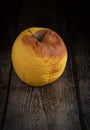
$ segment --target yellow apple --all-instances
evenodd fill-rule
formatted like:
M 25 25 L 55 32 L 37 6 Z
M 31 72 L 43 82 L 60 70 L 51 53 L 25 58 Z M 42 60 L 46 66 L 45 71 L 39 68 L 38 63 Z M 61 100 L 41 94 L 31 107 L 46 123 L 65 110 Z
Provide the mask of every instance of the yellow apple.
M 67 49 L 64 42 L 59 34 L 58 34 L 53 30 L 49 28 L 37 27 L 32 27 L 24 30 L 18 35 L 12 47 L 12 54 L 11 52 L 12 63 L 15 71 L 18 76 L 22 81 L 31 86 L 43 86 L 47 84 L 49 84 L 53 82 L 61 76 L 66 66 L 67 60 Z

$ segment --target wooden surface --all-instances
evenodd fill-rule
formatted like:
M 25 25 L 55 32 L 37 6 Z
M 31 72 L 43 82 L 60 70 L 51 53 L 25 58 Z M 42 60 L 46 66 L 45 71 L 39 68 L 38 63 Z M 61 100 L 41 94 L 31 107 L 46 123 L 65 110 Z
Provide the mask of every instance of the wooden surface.
M 85 11 L 83 11 L 83 6 L 79 7 L 79 4 L 76 11 L 75 5 L 78 3 L 72 3 L 70 4 L 62 2 L 60 5 L 58 1 L 53 1 L 47 4 L 47 1 L 24 0 L 22 1 L 18 0 L 10 2 L 10 0 L 5 4 L 4 1 L 0 6 L 0 15 L 2 18 L 0 21 L 0 34 L 1 38 L 0 43 L 0 80 L 0 130 L 90 130 L 90 53 L 90 49 L 89 45 L 90 43 L 89 22 L 88 9 Z M 66 46 L 68 50 L 68 60 L 66 68 L 62 76 L 58 80 L 51 84 L 45 86 L 41 88 L 34 88 L 23 83 L 17 76 L 13 68 L 11 61 L 11 49 L 14 41 L 18 34 L 24 29 L 28 27 L 32 27 L 33 26 L 37 26 L 48 27 L 55 30 L 56 32 L 60 34 L 65 42 Z

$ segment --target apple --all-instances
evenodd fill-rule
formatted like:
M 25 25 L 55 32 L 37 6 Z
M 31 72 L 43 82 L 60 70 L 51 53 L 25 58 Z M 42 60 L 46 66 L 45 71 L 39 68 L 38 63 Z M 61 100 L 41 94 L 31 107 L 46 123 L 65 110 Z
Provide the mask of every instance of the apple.
M 31 86 L 43 86 L 51 83 L 58 79 L 63 73 L 65 69 L 67 61 L 67 57 L 68 53 L 67 54 L 67 49 L 63 40 L 59 34 L 58 34 L 53 30 L 49 28 L 37 27 L 30 27 L 32 28 L 27 28 L 20 33 L 15 40 L 12 47 L 11 56 L 13 67 L 17 75 L 22 81 Z

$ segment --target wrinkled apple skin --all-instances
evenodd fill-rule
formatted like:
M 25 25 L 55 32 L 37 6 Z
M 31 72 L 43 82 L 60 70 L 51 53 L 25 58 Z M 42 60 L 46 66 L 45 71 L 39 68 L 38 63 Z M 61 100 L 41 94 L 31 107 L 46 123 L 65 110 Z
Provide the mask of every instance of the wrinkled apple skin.
M 50 44 L 49 43 L 47 39 L 48 39 L 52 38 L 51 41 L 52 42 L 53 36 L 46 36 L 48 37 L 45 42 L 47 43 L 42 44 L 44 43 L 38 43 L 38 41 L 33 41 L 33 39 L 35 39 L 32 34 L 34 34 L 38 31 L 45 30 L 49 30 L 48 28 L 35 27 L 29 28 L 28 28 L 21 32 L 17 37 L 13 45 L 12 50 L 11 57 L 13 66 L 16 73 L 21 80 L 27 84 L 31 86 L 43 86 L 47 84 L 49 84 L 53 82 L 61 76 L 64 71 L 65 67 L 66 67 L 67 59 L 67 50 L 65 45 L 63 41 L 60 36 L 57 37 L 60 37 L 60 44 L 57 44 L 57 39 L 55 44 L 53 44 L 54 47 Z M 33 33 L 30 33 L 31 32 Z M 55 40 L 54 41 L 55 43 Z

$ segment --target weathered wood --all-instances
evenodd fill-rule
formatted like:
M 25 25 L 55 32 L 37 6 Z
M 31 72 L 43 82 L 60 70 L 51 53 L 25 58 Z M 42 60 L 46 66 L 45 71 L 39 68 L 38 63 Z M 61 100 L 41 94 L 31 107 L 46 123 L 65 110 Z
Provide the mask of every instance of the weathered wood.
M 0 128 L 2 127 L 5 116 L 6 107 L 8 94 L 9 90 L 10 77 L 11 73 L 11 56 L 10 52 L 11 44 L 13 37 L 13 31 L 14 33 L 12 26 L 10 26 L 8 24 L 8 22 L 6 26 L 4 23 L 3 23 L 1 27 L 1 33 L 0 31 L 1 35 L 1 40 L 0 55 Z M 9 27 L 9 31 L 8 29 L 8 25 Z M 3 30 L 5 27 L 5 31 Z
M 9 53 L 5 52 L 6 51 L 1 51 L 0 54 L 0 128 L 3 122 L 3 115 L 4 117 L 3 113 L 4 115 L 6 104 L 5 106 L 7 97 L 8 86 L 10 71 L 10 57 Z
M 72 68 L 74 80 L 76 90 L 76 94 L 78 106 L 80 122 L 82 130 L 89 130 L 90 128 L 90 102 L 89 98 L 90 93 L 89 88 L 90 90 L 90 44 L 90 27 L 89 12 L 88 3 L 82 2 L 82 6 L 79 5 L 79 3 L 77 4 L 76 0 L 73 5 L 69 4 L 69 5 L 65 10 L 66 13 L 65 14 L 67 18 L 67 23 L 68 31 L 70 35 L 70 43 L 71 49 L 70 49 L 72 60 Z
M 84 130 L 89 130 L 90 128 L 90 53 L 89 53 L 90 51 L 89 40 L 87 36 L 86 34 L 85 36 L 85 33 L 78 32 L 80 33 L 76 34 L 75 33 L 76 37 L 72 39 L 74 39 L 73 43 L 74 42 L 75 42 L 73 48 L 73 53 L 75 54 L 72 54 L 73 58 L 73 64 L 74 78 L 75 84 L 77 91 L 77 99 L 79 107 L 80 117 L 82 128 Z
M 77 105 L 75 87 L 73 79 L 72 68 L 72 59 L 70 58 L 71 54 L 69 52 L 68 57 L 69 55 L 68 60 L 66 68 L 62 76 L 55 82 L 51 84 L 41 88 L 34 88 L 25 84 L 19 79 L 13 69 L 12 74 L 8 103 L 6 116 L 4 125 L 3 129 L 6 130 L 57 130 L 81 130 L 80 121 L 79 123 L 78 109 Z M 67 31 L 65 26 L 64 28 L 65 22 L 65 20 L 63 16 L 63 12 L 62 10 L 59 18 L 58 18 L 56 10 L 53 12 L 55 12 L 53 16 L 52 10 L 51 12 L 49 11 L 49 7 L 52 9 L 51 6 L 55 7 L 55 9 L 57 8 L 58 2 L 57 4 L 55 3 L 48 5 L 48 11 L 44 13 L 45 9 L 43 9 L 42 4 L 46 7 L 47 4 L 43 3 L 39 3 L 37 7 L 37 3 L 34 2 L 30 3 L 29 0 L 25 0 L 22 7 L 20 18 L 18 23 L 18 27 L 17 34 L 27 27 L 35 26 L 39 26 L 39 25 L 52 28 L 59 32 L 63 31 L 64 35 L 62 35 L 64 39 L 68 42 L 67 38 L 66 40 L 65 37 L 65 33 L 67 36 Z M 58 21 L 61 17 L 62 21 L 59 23 Z M 62 26 L 60 31 L 59 29 L 60 25 Z M 56 4 L 56 6 L 53 5 Z

